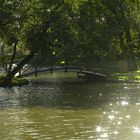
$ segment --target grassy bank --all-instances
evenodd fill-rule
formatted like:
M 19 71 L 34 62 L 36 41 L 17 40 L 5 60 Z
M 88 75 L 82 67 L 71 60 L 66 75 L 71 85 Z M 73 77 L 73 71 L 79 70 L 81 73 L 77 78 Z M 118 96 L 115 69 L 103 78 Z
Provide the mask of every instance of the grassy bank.
M 41 83 L 45 82 L 49 83 L 54 82 L 76 82 L 87 81 L 87 80 L 82 78 L 78 78 L 76 73 L 71 72 L 67 73 L 61 72 L 56 72 L 52 74 L 48 73 L 43 73 L 38 75 L 38 77 L 32 76 L 28 77 L 27 79 L 31 81 L 33 83 Z M 121 73 L 123 72 L 119 73 L 112 73 L 108 74 L 107 82 L 113 81 L 116 82 L 140 82 L 140 70 L 138 71 L 129 72 Z
M 114 73 L 111 75 L 111 79 L 115 81 L 128 82 L 140 82 L 140 70 L 131 72 L 118 73 Z
M 79 78 L 78 78 L 76 73 L 72 72 L 64 73 L 66 72 L 54 72 L 53 74 L 49 73 L 44 73 L 46 72 L 42 73 L 38 74 L 38 75 L 37 77 L 33 76 L 32 76 L 25 78 L 28 79 L 31 83 L 35 84 L 37 83 L 41 84 L 46 83 L 44 84 L 55 83 L 63 83 L 61 82 L 65 83 L 69 83 L 80 82 L 85 81 L 85 79 Z
M 76 73 L 70 72 L 66 73 L 62 72 L 56 72 L 52 74 L 50 73 L 42 73 L 37 75 L 39 76 L 35 77 L 34 75 L 29 77 L 23 78 L 25 79 L 19 78 L 17 78 L 17 77 L 13 79 L 11 86 L 17 86 L 28 85 L 29 83 L 29 81 L 34 84 L 39 84 L 37 83 L 41 84 L 46 83 L 44 84 L 48 83 L 46 84 L 53 83 L 74 83 L 81 82 L 85 81 L 83 82 L 90 81 L 82 78 L 78 78 Z M 121 73 L 115 73 L 109 74 L 107 82 L 113 81 L 114 82 L 135 82 L 139 83 L 140 81 L 140 70 L 137 71 Z M 0 87 L 6 87 L 6 85 L 4 85 L 4 80 L 5 76 L 1 75 L 0 76 Z

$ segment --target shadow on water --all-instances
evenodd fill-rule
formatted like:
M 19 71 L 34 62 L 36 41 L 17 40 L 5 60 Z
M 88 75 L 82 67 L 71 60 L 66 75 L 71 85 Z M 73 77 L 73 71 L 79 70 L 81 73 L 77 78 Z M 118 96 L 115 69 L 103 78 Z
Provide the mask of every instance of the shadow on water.
M 118 101 L 123 100 L 122 94 L 125 89 L 125 84 L 98 83 L 82 82 L 72 83 L 56 82 L 58 83 L 53 82 L 55 83 L 43 84 L 45 85 L 35 84 L 31 86 L 16 87 L 10 88 L 0 88 L 0 108 L 22 107 L 26 106 L 29 107 L 36 106 L 40 106 L 48 108 L 73 109 L 79 109 L 96 108 L 100 109 L 104 107 L 109 103 L 117 102 Z M 130 90 L 126 93 L 128 94 L 132 91 Z M 129 97 L 130 98 L 131 94 Z
M 139 94 L 140 92 L 140 88 L 139 84 L 111 83 L 101 83 L 79 82 L 75 83 L 63 82 L 59 81 L 59 82 L 46 83 L 42 84 L 34 84 L 30 86 L 14 87 L 10 89 L 6 88 L 0 88 L 0 124 L 1 128 L 0 133 L 0 139 L 5 140 L 13 140 L 17 139 L 21 140 L 30 139 L 37 139 L 42 140 L 46 139 L 57 140 L 75 139 L 80 140 L 86 140 L 90 139 L 99 140 L 139 140 L 140 136 L 140 98 Z

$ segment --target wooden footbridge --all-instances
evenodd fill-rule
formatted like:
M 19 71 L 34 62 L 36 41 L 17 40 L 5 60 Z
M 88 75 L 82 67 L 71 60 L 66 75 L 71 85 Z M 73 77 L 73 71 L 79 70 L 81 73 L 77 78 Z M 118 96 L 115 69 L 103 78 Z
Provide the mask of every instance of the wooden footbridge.
M 71 66 L 67 67 L 69 66 L 66 67 L 62 66 L 44 67 L 38 67 L 40 68 L 35 67 L 35 68 L 29 65 L 27 65 L 16 75 L 19 77 L 27 77 L 33 75 L 37 76 L 40 73 L 49 72 L 53 73 L 54 72 L 73 72 L 77 73 L 78 77 L 85 77 L 89 79 L 96 80 L 102 80 L 107 78 L 107 75 L 95 72 L 93 70 L 89 70 L 85 68 L 69 67 Z
M 29 64 L 26 64 L 20 71 L 20 72 L 15 75 L 18 77 L 27 77 L 33 75 L 37 76 L 40 73 L 49 72 L 53 73 L 54 72 L 73 72 L 77 73 L 78 77 L 83 77 L 93 80 L 97 81 L 99 80 L 103 80 L 107 78 L 107 75 L 101 73 L 95 72 L 96 71 L 92 69 L 88 69 L 84 67 L 67 66 L 62 65 L 52 66 L 37 66 L 37 64 L 33 65 Z M 20 61 L 18 59 L 14 61 L 13 67 L 17 65 L 16 64 Z M 7 61 L 6 68 L 8 64 L 8 63 Z

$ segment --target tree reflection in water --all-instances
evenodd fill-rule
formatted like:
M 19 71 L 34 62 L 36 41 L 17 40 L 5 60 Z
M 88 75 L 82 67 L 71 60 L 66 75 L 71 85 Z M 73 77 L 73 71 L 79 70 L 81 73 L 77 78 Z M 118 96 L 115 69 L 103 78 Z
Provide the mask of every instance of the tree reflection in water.
M 140 90 L 139 85 L 135 84 L 130 84 L 100 83 L 78 83 L 76 84 L 62 83 L 43 86 L 39 85 L 21 87 L 19 88 L 15 87 L 11 89 L 0 88 L 0 124 L 1 128 L 0 133 L 1 139 L 9 139 L 13 140 L 18 139 L 22 140 L 27 139 L 61 139 L 79 139 L 112 140 L 116 140 L 120 139 L 127 140 L 139 140 L 140 136 L 140 99 L 139 94 Z

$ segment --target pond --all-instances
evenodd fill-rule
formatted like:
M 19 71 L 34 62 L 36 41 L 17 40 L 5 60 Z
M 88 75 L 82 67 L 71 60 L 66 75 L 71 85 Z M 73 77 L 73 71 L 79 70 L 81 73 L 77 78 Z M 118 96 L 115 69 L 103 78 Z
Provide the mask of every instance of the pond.
M 0 139 L 3 140 L 91 140 L 89 139 L 96 140 L 140 140 L 140 84 L 116 83 L 95 83 L 85 82 L 75 83 L 55 82 L 50 84 L 37 84 L 28 86 L 8 88 L 0 88 Z

